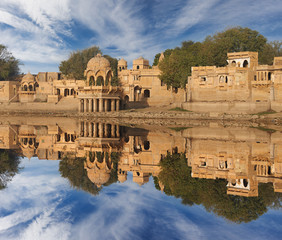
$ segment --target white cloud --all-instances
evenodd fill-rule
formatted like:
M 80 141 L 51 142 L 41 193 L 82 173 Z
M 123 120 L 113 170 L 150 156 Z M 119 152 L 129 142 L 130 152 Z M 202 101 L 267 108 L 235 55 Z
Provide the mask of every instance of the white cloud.
M 114 57 L 124 57 L 130 65 L 133 59 L 142 55 L 152 61 L 155 54 L 168 48 L 173 48 L 184 40 L 202 40 L 205 36 L 222 30 L 227 27 L 240 25 L 253 28 L 265 35 L 269 34 L 271 40 L 281 37 L 281 17 L 282 5 L 280 0 L 259 1 L 255 0 L 245 1 L 241 0 L 233 1 L 206 0 L 202 1 L 190 0 L 157 0 L 153 1 L 123 0 L 97 0 L 93 1 L 87 0 L 40 0 L 0 0 L 0 27 L 1 43 L 7 45 L 14 55 L 25 63 L 24 70 L 36 68 L 31 66 L 32 62 L 41 63 L 42 68 L 46 69 L 46 65 L 59 65 L 60 61 L 67 58 L 70 51 L 75 50 L 71 43 L 75 42 L 77 48 L 84 48 L 93 45 L 99 45 L 103 52 Z M 80 27 L 84 28 L 83 33 L 87 32 L 88 39 L 80 33 Z M 58 71 L 53 66 L 49 71 Z

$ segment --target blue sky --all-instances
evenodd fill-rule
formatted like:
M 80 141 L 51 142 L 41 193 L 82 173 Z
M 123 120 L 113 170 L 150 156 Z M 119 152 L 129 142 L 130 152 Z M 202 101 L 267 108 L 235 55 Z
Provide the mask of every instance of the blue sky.
M 142 56 L 152 61 L 156 53 L 180 45 L 182 41 L 187 40 L 202 41 L 206 36 L 223 30 L 229 27 L 239 26 L 248 27 L 258 31 L 270 40 L 282 40 L 282 0 L 200 0 L 78 0 L 0 0 L 0 43 L 8 46 L 9 50 L 24 64 L 21 68 L 24 73 L 30 70 L 33 74 L 42 71 L 58 71 L 58 66 L 61 61 L 68 58 L 70 51 L 87 48 L 93 45 L 98 45 L 103 53 L 118 58 L 125 58 L 131 66 L 132 59 Z
M 181 204 L 181 200 L 165 194 L 155 189 L 152 177 L 147 184 L 140 186 L 132 181 L 132 176 L 130 172 L 126 183 L 116 183 L 102 189 L 97 197 L 80 190 L 75 190 L 70 187 L 67 179 L 60 177 L 59 168 L 59 161 L 51 161 L 23 158 L 21 164 L 23 168 L 20 173 L 15 176 L 6 189 L 0 191 L 0 239 L 38 239 L 50 240 L 57 239 L 137 239 L 230 239 L 255 239 L 259 240 L 268 239 L 276 240 L 281 238 L 281 220 L 282 214 L 281 210 L 270 210 L 255 221 L 245 224 L 236 224 L 215 215 L 211 212 L 207 212 L 202 206 L 196 205 L 190 206 Z

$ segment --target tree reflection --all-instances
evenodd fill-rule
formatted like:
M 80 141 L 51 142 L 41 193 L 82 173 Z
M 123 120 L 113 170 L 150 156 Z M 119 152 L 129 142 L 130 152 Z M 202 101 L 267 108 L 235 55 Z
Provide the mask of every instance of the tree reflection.
M 161 182 L 164 187 L 164 191 L 167 195 L 171 195 L 182 199 L 183 204 L 193 205 L 194 204 L 201 204 L 205 207 L 207 211 L 211 211 L 227 219 L 237 223 L 245 222 L 249 222 L 256 219 L 263 214 L 267 212 L 268 207 L 273 207 L 280 208 L 281 193 L 274 193 L 272 184 L 263 184 L 259 185 L 259 197 L 246 197 L 227 195 L 226 190 L 227 181 L 220 179 L 211 180 L 209 179 L 199 179 L 191 177 L 191 167 L 188 167 L 186 158 L 184 154 L 171 154 L 169 153 L 160 163 L 162 169 L 158 177 L 158 181 L 154 179 L 155 184 L 157 189 L 160 189 L 159 182 Z
M 113 183 L 117 182 L 117 168 L 119 157 L 119 153 L 111 153 L 112 168 L 109 174 L 109 178 L 106 183 L 104 183 L 101 185 L 95 183 L 92 178 L 88 178 L 90 177 L 85 167 L 85 163 L 87 162 L 87 158 L 70 157 L 66 157 L 61 160 L 59 165 L 59 169 L 61 176 L 68 179 L 71 186 L 76 189 L 80 189 L 90 193 L 94 195 L 98 195 L 103 186 L 108 186 Z M 100 158 L 104 154 L 101 153 L 97 154 L 100 162 Z
M 6 150 L 0 149 L 0 190 L 1 190 L 7 187 L 8 182 L 11 181 L 14 176 L 19 172 L 20 168 L 19 169 L 20 160 L 18 155 L 12 150 Z

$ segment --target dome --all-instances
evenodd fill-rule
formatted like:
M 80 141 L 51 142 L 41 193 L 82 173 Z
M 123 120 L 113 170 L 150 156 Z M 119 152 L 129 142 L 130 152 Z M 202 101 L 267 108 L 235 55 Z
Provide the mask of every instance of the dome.
M 22 81 L 29 82 L 30 82 L 33 81 L 31 82 L 35 81 L 35 77 L 29 72 L 27 74 L 23 76 Z
M 118 62 L 118 65 L 127 65 L 127 61 L 122 58 L 122 60 L 121 58 Z
M 99 187 L 100 187 L 104 184 L 108 182 L 110 178 L 110 173 L 105 172 L 107 171 L 97 169 L 93 168 L 95 169 L 87 169 L 87 173 L 89 180 L 95 184 Z
M 102 55 L 98 53 L 96 56 L 90 59 L 87 65 L 87 69 L 96 69 L 111 68 L 110 63 L 106 58 L 101 56 Z

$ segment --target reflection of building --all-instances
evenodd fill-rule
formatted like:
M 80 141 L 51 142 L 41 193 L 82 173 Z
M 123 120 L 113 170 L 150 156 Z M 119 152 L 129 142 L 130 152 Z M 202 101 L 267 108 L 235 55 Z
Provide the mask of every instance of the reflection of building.
M 274 183 L 274 191 L 281 192 L 282 183 L 281 174 L 281 162 L 279 149 L 282 143 L 277 137 L 276 133 L 271 134 L 266 132 L 258 131 L 247 129 L 240 133 L 237 132 L 237 129 L 221 131 L 216 129 L 203 129 L 205 134 L 201 131 L 191 134 L 189 138 L 189 150 L 187 155 L 188 159 L 188 165 L 192 167 L 192 177 L 199 178 L 214 179 L 218 178 L 228 180 L 227 193 L 230 194 L 244 196 L 258 196 L 258 184 L 270 182 Z
M 133 174 L 133 181 L 141 185 L 149 181 L 149 175 L 157 176 L 161 170 L 159 165 L 161 158 L 165 157 L 168 152 L 185 152 L 185 139 L 183 138 L 174 137 L 168 134 L 155 132 L 151 132 L 139 129 L 140 130 L 129 129 L 124 138 L 125 143 L 123 149 L 120 159 L 118 167 L 118 176 L 121 182 L 126 180 L 127 172 L 131 171 Z
M 210 179 L 227 179 L 227 193 L 242 196 L 257 196 L 259 183 L 273 183 L 275 192 L 282 192 L 282 141 L 280 132 L 267 132 L 252 128 L 222 128 L 217 126 L 188 128 L 176 131 L 170 129 L 154 130 L 135 129 L 127 127 L 121 127 L 117 124 L 88 121 L 79 121 L 71 119 L 48 119 L 46 125 L 42 124 L 43 119 L 30 119 L 26 121 L 20 118 L 15 118 L 8 121 L 4 120 L 0 126 L 0 149 L 16 149 L 23 155 L 29 158 L 36 156 L 40 159 L 54 160 L 67 158 L 75 160 L 78 158 L 85 159 L 84 166 L 85 172 L 90 180 L 98 186 L 103 185 L 109 181 L 113 170 L 117 171 L 117 177 L 120 182 L 126 181 L 128 172 L 133 172 L 133 181 L 141 185 L 149 181 L 150 176 L 158 176 L 161 170 L 160 162 L 168 153 L 186 153 L 188 164 L 192 169 L 192 177 Z M 114 162 L 118 167 L 113 168 Z

